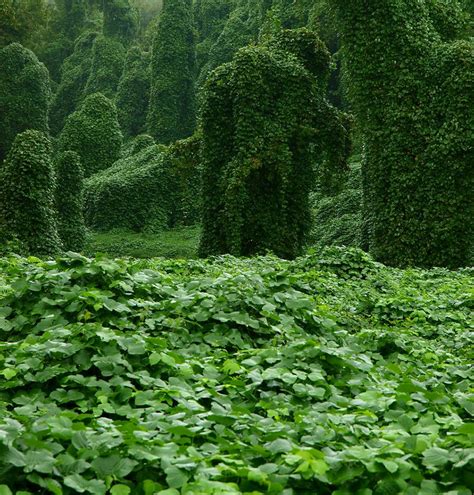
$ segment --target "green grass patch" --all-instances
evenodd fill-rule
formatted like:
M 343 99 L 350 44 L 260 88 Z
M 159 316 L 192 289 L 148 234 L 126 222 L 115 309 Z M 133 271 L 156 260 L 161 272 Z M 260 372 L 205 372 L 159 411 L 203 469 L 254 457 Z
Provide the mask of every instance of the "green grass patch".
M 0 494 L 180 495 L 239 494 L 303 495 L 470 494 L 474 478 L 473 318 L 474 298 L 472 270 L 394 270 L 375 263 L 366 253 L 353 249 L 328 248 L 290 262 L 268 257 L 241 259 L 225 256 L 210 261 L 161 259 L 135 260 L 88 259 L 75 254 L 52 261 L 16 258 L 0 260 L 4 290 L 0 305 Z
M 123 231 L 115 231 L 102 233 L 90 232 L 88 236 L 86 245 L 84 251 L 86 255 L 92 256 L 98 253 L 104 253 L 111 257 L 123 257 L 146 258 L 160 257 L 173 258 L 195 258 L 197 255 L 197 246 L 199 241 L 200 231 L 199 227 L 194 226 L 192 227 L 182 227 L 158 233 L 134 233 Z

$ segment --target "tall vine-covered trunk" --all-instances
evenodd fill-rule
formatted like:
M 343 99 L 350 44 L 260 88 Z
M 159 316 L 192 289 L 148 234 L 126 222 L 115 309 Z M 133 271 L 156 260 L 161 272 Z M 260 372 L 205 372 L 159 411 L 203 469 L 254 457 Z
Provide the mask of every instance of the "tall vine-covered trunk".
M 468 261 L 473 232 L 474 117 L 472 111 L 474 104 L 474 48 L 471 41 L 446 41 L 444 34 L 456 26 L 455 18 L 460 11 L 452 1 L 449 10 L 434 9 L 433 5 L 441 3 L 415 0 L 333 0 L 341 33 L 349 84 L 349 95 L 365 139 L 366 151 L 364 170 L 364 212 L 368 245 L 377 259 L 388 264 L 399 266 L 407 265 L 455 267 L 465 265 Z
M 148 132 L 159 142 L 165 144 L 190 136 L 194 131 L 196 122 L 195 105 L 195 71 L 196 67 L 195 36 L 193 20 L 192 0 L 165 0 L 153 44 L 151 66 L 151 90 L 147 120 Z

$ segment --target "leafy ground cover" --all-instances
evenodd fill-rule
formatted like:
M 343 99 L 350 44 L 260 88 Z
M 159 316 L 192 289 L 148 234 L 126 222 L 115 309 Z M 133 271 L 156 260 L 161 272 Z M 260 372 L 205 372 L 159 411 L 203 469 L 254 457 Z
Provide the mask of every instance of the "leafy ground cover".
M 428 495 L 433 494 L 470 495 L 474 480 L 474 396 L 472 376 L 474 296 L 472 270 L 398 270 L 385 268 L 357 249 L 328 248 L 289 263 L 269 256 L 245 261 L 226 256 L 212 260 L 116 260 L 67 256 L 54 261 L 14 258 L 0 260 L 0 378 L 0 494 L 105 494 L 120 495 L 239 494 Z

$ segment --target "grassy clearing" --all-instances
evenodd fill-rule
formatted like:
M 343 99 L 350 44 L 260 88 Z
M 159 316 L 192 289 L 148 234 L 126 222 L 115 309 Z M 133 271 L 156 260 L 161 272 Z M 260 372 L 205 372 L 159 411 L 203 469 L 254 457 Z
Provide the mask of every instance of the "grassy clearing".
M 131 257 L 144 259 L 156 257 L 175 258 L 195 258 L 197 255 L 197 246 L 199 241 L 200 231 L 199 227 L 181 227 L 170 230 L 154 234 L 138 233 L 134 233 L 119 231 L 100 233 L 90 232 L 88 236 L 87 243 L 84 251 L 86 255 L 92 256 L 98 253 L 104 253 L 111 257 Z

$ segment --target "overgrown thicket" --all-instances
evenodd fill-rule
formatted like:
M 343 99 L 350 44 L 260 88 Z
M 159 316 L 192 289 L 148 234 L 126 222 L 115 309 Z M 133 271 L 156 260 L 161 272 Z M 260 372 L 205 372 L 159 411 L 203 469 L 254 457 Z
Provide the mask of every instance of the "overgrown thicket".
M 85 201 L 84 205 L 86 222 L 91 228 L 100 231 L 120 229 L 136 232 L 155 233 L 176 225 L 191 225 L 199 221 L 200 213 L 200 178 L 198 157 L 200 144 L 199 137 L 193 137 L 183 141 L 179 141 L 168 148 L 162 145 L 155 145 L 149 136 L 143 136 L 136 139 L 129 152 L 112 166 L 90 177 L 85 184 Z
M 450 41 L 456 34 L 460 12 L 457 2 L 446 2 L 405 0 L 396 2 L 387 0 L 368 1 L 356 0 L 349 2 L 335 0 L 344 45 L 346 66 L 350 77 L 350 96 L 366 146 L 366 162 L 363 167 L 365 236 L 371 251 L 379 260 L 393 265 L 444 266 L 453 267 L 466 265 L 473 239 L 474 199 L 472 192 L 474 185 L 474 44 L 468 41 Z
M 46 255 L 57 254 L 61 248 L 61 244 L 57 229 L 57 219 L 54 205 L 55 177 L 51 157 L 51 143 L 44 133 L 36 130 L 30 130 L 18 134 L 0 171 L 0 230 L 2 237 L 8 241 L 18 242 L 18 251 L 23 254 Z
M 310 228 L 311 218 L 308 198 L 314 179 L 314 168 L 319 160 L 322 166 L 341 172 L 348 154 L 347 133 L 343 116 L 326 102 L 324 89 L 329 71 L 330 56 L 323 43 L 310 30 L 284 31 L 266 45 L 243 49 L 237 53 L 232 63 L 222 66 L 212 74 L 205 88 L 202 118 L 203 142 L 203 233 L 200 249 L 202 255 L 229 253 L 237 255 L 248 255 L 270 251 L 282 257 L 294 257 L 301 251 Z
M 61 78 L 52 103 L 50 116 L 52 133 L 56 135 L 61 131 L 68 116 L 76 110 L 82 100 L 84 89 L 88 81 L 90 74 L 92 62 L 92 54 L 95 41 L 98 36 L 98 32 L 93 32 L 85 31 L 75 42 L 74 51 L 64 62 L 61 67 Z
M 165 229 L 168 225 L 168 213 L 173 202 L 173 185 L 170 176 L 168 162 L 162 148 L 157 145 L 148 146 L 135 154 L 117 161 L 114 165 L 91 177 L 85 183 L 85 213 L 86 223 L 92 228 L 98 230 L 108 230 L 120 228 L 138 232 L 142 231 L 155 232 Z
M 57 147 L 58 151 L 75 151 L 80 157 L 85 177 L 89 176 L 109 167 L 118 159 L 120 155 L 123 138 L 118 119 L 115 104 L 99 92 L 88 96 L 78 110 L 69 116 L 58 139 Z
M 83 185 L 84 175 L 79 155 L 72 151 L 66 151 L 59 154 L 55 161 L 56 184 L 55 193 L 55 206 L 58 216 L 58 232 L 65 250 L 79 252 L 84 246 L 86 236 L 86 232 L 83 214 Z
M 472 271 L 461 272 L 388 269 L 360 251 L 333 248 L 289 262 L 270 257 L 239 259 L 228 256 L 209 261 L 88 259 L 77 255 L 46 262 L 18 259 L 0 260 L 1 325 L 0 388 L 2 479 L 2 492 L 40 494 L 47 485 L 65 494 L 117 495 L 172 494 L 195 495 L 289 494 L 300 495 L 429 495 L 442 494 L 470 495 L 473 477 L 472 440 L 472 299 L 466 288 L 472 282 Z
M 44 65 L 40 63 L 34 53 L 17 43 L 13 43 L 0 50 L 0 164 L 7 154 L 17 134 L 21 133 L 29 129 L 34 129 L 45 133 L 49 132 L 48 115 L 51 93 L 48 71 Z
M 134 46 L 128 51 L 122 75 L 117 88 L 116 103 L 120 125 L 125 137 L 135 137 L 146 131 L 146 116 L 148 108 L 150 93 L 150 71 L 149 67 L 150 61 L 149 53 L 142 51 L 139 46 Z
M 158 28 L 153 43 L 151 70 L 151 89 L 148 118 L 148 131 L 157 141 L 167 144 L 191 135 L 195 125 L 195 67 L 196 63 L 194 27 L 192 13 L 192 0 L 164 0 L 163 10 L 161 14 Z

